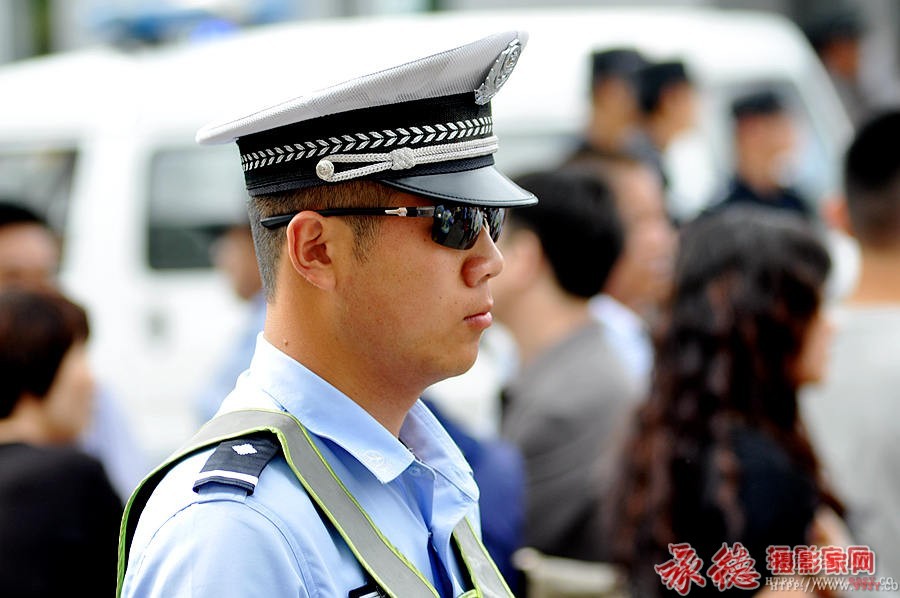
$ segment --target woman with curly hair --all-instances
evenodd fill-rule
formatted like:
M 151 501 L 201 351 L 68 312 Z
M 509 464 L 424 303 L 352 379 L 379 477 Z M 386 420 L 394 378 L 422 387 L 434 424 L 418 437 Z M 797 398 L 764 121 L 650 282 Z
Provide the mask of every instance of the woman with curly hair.
M 798 414 L 797 397 L 799 386 L 820 380 L 824 372 L 831 328 L 822 310 L 824 284 L 830 269 L 829 254 L 808 226 L 795 217 L 757 208 L 736 208 L 694 221 L 683 229 L 673 288 L 664 323 L 657 338 L 657 363 L 651 393 L 637 415 L 635 429 L 625 448 L 622 475 L 617 485 L 611 522 L 615 556 L 626 567 L 635 597 L 675 594 L 665 588 L 666 563 L 685 563 L 686 553 L 673 554 L 673 545 L 688 544 L 696 553 L 694 581 L 687 588 L 694 594 L 719 594 L 722 588 L 749 595 L 737 585 L 766 587 L 768 546 L 796 547 L 813 543 L 813 522 L 825 506 L 840 514 L 842 507 L 823 482 L 817 460 Z M 741 576 L 717 584 L 709 569 L 722 546 L 733 553 L 732 567 L 748 556 L 756 562 Z M 735 542 L 749 552 L 738 552 Z

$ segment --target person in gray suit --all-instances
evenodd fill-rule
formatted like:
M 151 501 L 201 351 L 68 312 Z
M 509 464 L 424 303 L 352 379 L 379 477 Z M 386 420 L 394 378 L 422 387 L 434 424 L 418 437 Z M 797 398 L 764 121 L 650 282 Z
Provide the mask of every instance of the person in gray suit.
M 525 544 L 549 555 L 596 561 L 604 558 L 604 545 L 597 528 L 616 431 L 636 399 L 636 389 L 598 321 L 591 314 L 588 301 L 601 290 L 623 246 L 623 232 L 611 192 L 598 178 L 584 173 L 559 171 L 527 174 L 516 182 L 539 197 L 541 203 L 528 210 L 511 210 L 508 216 L 508 236 L 499 244 L 505 260 L 504 272 L 493 281 L 494 315 L 514 336 L 521 360 L 520 369 L 503 391 L 502 435 L 521 448 L 526 468 Z

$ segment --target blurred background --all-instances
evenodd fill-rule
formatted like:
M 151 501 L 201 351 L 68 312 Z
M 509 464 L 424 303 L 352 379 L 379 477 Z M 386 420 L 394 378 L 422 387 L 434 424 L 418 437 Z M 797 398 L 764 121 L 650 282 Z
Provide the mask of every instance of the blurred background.
M 558 163 L 576 147 L 589 122 L 591 53 L 609 47 L 633 46 L 654 60 L 683 59 L 698 88 L 696 119 L 665 151 L 668 211 L 675 220 L 687 220 L 708 205 L 727 182 L 734 165 L 730 105 L 736 96 L 764 85 L 784 97 L 797 126 L 796 152 L 783 166 L 785 179 L 803 192 L 816 212 L 840 191 L 839 159 L 855 127 L 855 111 L 810 42 L 814 31 L 850 31 L 859 43 L 853 85 L 870 107 L 897 102 L 900 53 L 900 4 L 894 0 L 864 0 L 825 3 L 812 0 L 693 0 L 658 2 L 483 0 L 117 0 L 1 0 L 0 19 L 0 193 L 39 210 L 62 239 L 61 283 L 88 309 L 92 319 L 92 352 L 99 378 L 122 405 L 136 441 L 155 461 L 177 446 L 202 419 L 195 403 L 241 330 L 248 306 L 213 258 L 218 238 L 243 219 L 245 196 L 236 147 L 203 148 L 193 143 L 194 132 L 207 121 L 311 89 L 513 27 L 530 32 L 530 43 L 506 91 L 495 99 L 495 129 L 504 142 L 496 160 L 511 174 Z M 448 390 L 468 397 L 447 407 L 478 434 L 491 432 L 475 384 Z M 834 251 L 843 258 L 833 285 L 835 294 L 853 282 L 853 243 L 836 237 Z M 379 52 L 364 50 L 375 42 Z
M 537 0 L 181 0 L 156 1 L 142 0 L 3 0 L 0 7 L 0 62 L 8 62 L 39 54 L 67 51 L 113 40 L 124 41 L 139 39 L 163 43 L 182 38 L 213 20 L 243 28 L 280 21 L 435 11 L 451 11 L 549 6 L 699 6 L 730 10 L 750 9 L 781 14 L 799 23 L 804 23 L 825 7 L 815 0 L 637 0 L 628 2 L 609 0 L 569 0 L 565 2 L 549 2 Z M 874 85 L 884 81 L 878 76 L 895 68 L 900 50 L 897 41 L 900 36 L 900 6 L 891 0 L 841 0 L 859 11 L 870 26 L 865 42 L 866 59 L 864 70 Z

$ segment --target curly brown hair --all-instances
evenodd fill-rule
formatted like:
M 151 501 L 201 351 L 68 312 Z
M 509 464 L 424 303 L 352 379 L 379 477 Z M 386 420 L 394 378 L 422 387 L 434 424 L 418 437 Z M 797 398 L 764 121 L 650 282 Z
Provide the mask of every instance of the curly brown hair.
M 738 425 L 756 429 L 772 439 L 799 469 L 811 477 L 820 501 L 842 511 L 840 504 L 822 481 L 816 456 L 798 414 L 795 368 L 807 332 L 822 303 L 823 288 L 831 265 L 829 255 L 811 227 L 794 216 L 758 208 L 736 208 L 699 219 L 683 228 L 672 293 L 661 329 L 656 333 L 656 364 L 651 392 L 637 415 L 633 432 L 625 447 L 622 473 L 614 493 L 610 523 L 614 558 L 634 571 L 635 564 L 667 554 L 667 545 L 685 532 L 679 517 L 703 496 L 711 497 L 728 538 L 740 537 L 745 526 L 744 509 L 739 497 L 741 468 L 733 448 L 733 432 Z

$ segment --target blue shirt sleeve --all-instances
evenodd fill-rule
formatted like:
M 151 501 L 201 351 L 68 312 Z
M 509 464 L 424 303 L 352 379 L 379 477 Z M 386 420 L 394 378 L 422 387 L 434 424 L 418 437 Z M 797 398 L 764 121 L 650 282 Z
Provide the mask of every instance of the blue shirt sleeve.
M 282 532 L 278 519 L 259 505 L 232 499 L 218 499 L 193 504 L 178 512 L 159 529 L 145 550 L 139 564 L 130 565 L 123 590 L 123 598 L 156 598 L 172 596 L 200 598 L 271 598 L 276 595 L 311 596 L 304 580 L 304 565 L 298 556 L 300 552 Z

